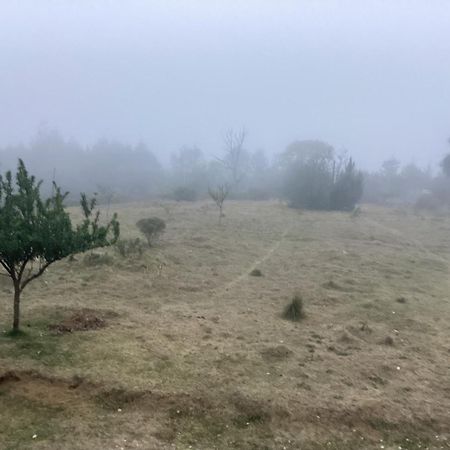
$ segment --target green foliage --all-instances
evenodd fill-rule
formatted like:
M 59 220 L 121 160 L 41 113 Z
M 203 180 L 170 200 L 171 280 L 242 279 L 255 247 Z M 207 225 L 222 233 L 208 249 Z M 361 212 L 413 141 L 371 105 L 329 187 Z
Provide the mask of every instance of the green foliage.
M 287 169 L 284 189 L 284 193 L 288 200 L 291 207 L 298 208 L 327 210 L 330 206 L 330 193 L 332 188 L 333 182 L 332 170 L 328 161 L 324 159 L 316 159 L 303 162 L 299 162 Z
M 189 187 L 177 187 L 174 191 L 173 196 L 174 200 L 179 201 L 193 201 L 197 200 L 197 191 Z
M 286 306 L 283 312 L 282 317 L 287 320 L 294 321 L 299 321 L 305 317 L 303 306 L 303 299 L 299 294 L 295 294 L 290 303 Z
M 363 178 L 362 173 L 356 170 L 354 161 L 350 158 L 346 165 L 344 170 L 339 174 L 330 194 L 330 208 L 336 210 L 352 210 L 361 197 L 363 192 Z
M 20 159 L 16 177 L 15 190 L 11 172 L 7 172 L 4 178 L 0 176 L 0 262 L 9 274 L 18 276 L 24 264 L 36 259 L 41 260 L 42 264 L 47 265 L 75 253 L 86 251 L 93 248 L 107 246 L 114 242 L 119 235 L 119 224 L 115 216 L 106 226 L 99 225 L 99 210 L 94 215 L 95 198 L 88 200 L 85 194 L 81 195 L 81 205 L 84 217 L 81 223 L 73 227 L 69 215 L 64 208 L 64 200 L 68 193 L 63 194 L 58 186 L 54 185 L 54 194 L 44 202 L 40 196 L 41 181 L 37 183 L 34 176 L 29 176 L 24 164 Z
M 152 246 L 153 244 L 160 236 L 164 231 L 166 227 L 165 221 L 157 217 L 149 217 L 151 218 L 146 218 L 139 220 L 136 224 L 137 228 L 141 231 L 146 238 L 149 246 Z
M 325 210 L 351 210 L 362 196 L 363 184 L 363 178 L 361 173 L 355 169 L 355 165 L 351 157 L 347 162 L 344 156 L 335 156 L 333 148 L 327 144 L 319 141 L 304 141 L 292 143 L 280 157 L 280 166 L 284 173 L 284 194 L 292 207 L 299 208 Z
M 95 212 L 95 198 L 90 200 L 83 193 L 81 197 L 81 205 L 83 216 L 82 222 L 73 227 L 69 214 L 65 210 L 64 201 L 68 193 L 63 193 L 54 182 L 52 195 L 46 200 L 41 199 L 40 189 L 42 183 L 36 181 L 34 176 L 29 175 L 22 160 L 19 160 L 15 181 L 9 170 L 4 177 L 0 176 L 0 264 L 11 278 L 15 289 L 15 312 L 14 329 L 18 329 L 18 306 L 21 293 L 28 283 L 43 274 L 49 265 L 70 255 L 88 250 L 113 244 L 118 238 L 120 230 L 116 215 L 105 225 L 100 225 L 100 211 Z

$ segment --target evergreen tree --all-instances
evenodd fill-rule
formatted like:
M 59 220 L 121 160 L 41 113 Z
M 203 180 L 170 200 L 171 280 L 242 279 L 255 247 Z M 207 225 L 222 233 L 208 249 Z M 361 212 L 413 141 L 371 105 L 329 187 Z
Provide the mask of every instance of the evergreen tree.
M 30 282 L 42 275 L 51 264 L 70 255 L 98 247 L 112 245 L 118 238 L 120 230 L 116 215 L 105 225 L 99 224 L 99 211 L 94 213 L 95 199 L 90 200 L 82 193 L 81 198 L 81 206 L 84 219 L 74 227 L 69 216 L 64 207 L 64 201 L 68 193 L 62 193 L 60 188 L 55 184 L 51 196 L 45 200 L 41 199 L 40 189 L 42 182 L 37 182 L 34 176 L 29 175 L 22 160 L 19 160 L 15 181 L 9 170 L 3 178 L 0 174 L 0 263 L 12 281 L 14 288 L 14 308 L 13 331 L 17 332 L 19 328 L 21 293 Z
M 356 203 L 359 201 L 363 193 L 363 176 L 361 172 L 356 170 L 354 161 L 350 158 L 346 165 L 344 170 L 339 174 L 330 194 L 330 208 L 336 210 L 350 210 L 354 208 Z

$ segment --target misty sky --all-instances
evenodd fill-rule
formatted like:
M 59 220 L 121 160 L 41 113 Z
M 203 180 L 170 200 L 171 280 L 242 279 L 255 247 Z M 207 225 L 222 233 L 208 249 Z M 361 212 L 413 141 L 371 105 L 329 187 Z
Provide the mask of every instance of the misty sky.
M 450 1 L 414 0 L 356 1 L 222 0 L 185 1 L 41 0 L 0 0 L 0 145 L 27 142 L 43 122 L 84 144 L 92 144 L 97 138 L 104 137 L 135 143 L 143 139 L 157 155 L 167 155 L 185 144 L 198 146 L 211 155 L 221 153 L 223 133 L 229 128 L 245 126 L 248 131 L 248 149 L 262 148 L 271 153 L 281 151 L 294 139 L 324 139 L 339 149 L 346 148 L 363 167 L 376 167 L 382 160 L 394 155 L 406 162 L 434 165 L 449 148 L 447 140 L 450 136 Z

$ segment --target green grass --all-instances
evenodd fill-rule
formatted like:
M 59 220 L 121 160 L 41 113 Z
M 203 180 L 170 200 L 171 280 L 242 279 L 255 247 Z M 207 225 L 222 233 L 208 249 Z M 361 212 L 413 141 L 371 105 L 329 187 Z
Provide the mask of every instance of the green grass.
M 0 447 L 4 450 L 19 450 L 33 448 L 40 441 L 50 441 L 61 432 L 60 423 L 64 412 L 63 408 L 59 407 L 51 406 L 16 395 L 11 395 L 5 392 L 0 388 L 0 400 L 1 404 L 0 413 L 0 422 L 2 426 L 0 429 Z
M 76 358 L 77 340 L 78 342 L 81 336 L 63 335 L 54 335 L 48 328 L 49 325 L 57 322 L 61 317 L 61 313 L 57 311 L 52 313 L 50 318 L 46 318 L 38 317 L 26 322 L 23 328 L 17 332 L 9 331 L 0 335 L 0 358 L 13 358 L 15 362 L 22 362 L 33 361 L 47 367 L 64 367 L 71 366 L 74 362 Z

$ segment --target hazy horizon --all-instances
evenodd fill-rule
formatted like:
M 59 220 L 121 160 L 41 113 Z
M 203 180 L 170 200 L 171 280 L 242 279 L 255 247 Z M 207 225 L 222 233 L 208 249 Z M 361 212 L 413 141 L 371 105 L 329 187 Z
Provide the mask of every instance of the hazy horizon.
M 26 1 L 3 3 L 0 11 L 0 146 L 29 142 L 42 122 L 86 146 L 101 138 L 133 143 L 144 141 L 163 162 L 183 145 L 197 145 L 207 156 L 221 153 L 223 134 L 227 129 L 245 127 L 248 131 L 247 149 L 263 149 L 269 154 L 280 152 L 293 140 L 316 139 L 327 141 L 339 150 L 345 148 L 363 168 L 376 169 L 383 160 L 394 156 L 406 163 L 414 162 L 422 166 L 437 163 L 449 147 L 450 125 L 450 3 L 442 1 L 365 1 L 294 2 L 250 1 L 240 4 L 222 1 L 106 1 Z

